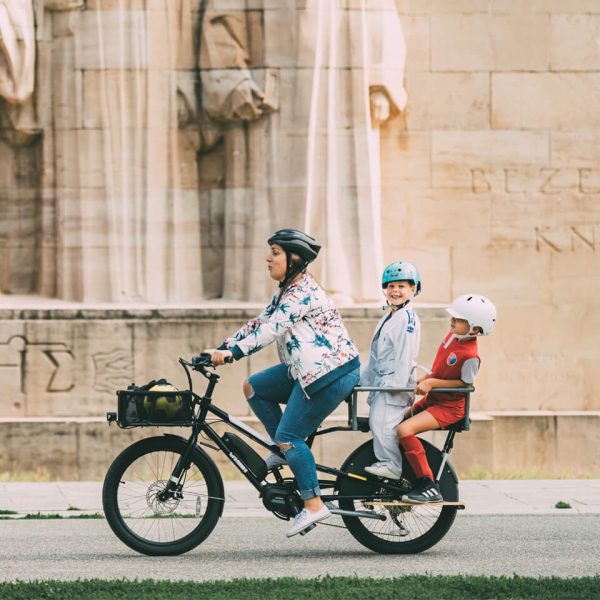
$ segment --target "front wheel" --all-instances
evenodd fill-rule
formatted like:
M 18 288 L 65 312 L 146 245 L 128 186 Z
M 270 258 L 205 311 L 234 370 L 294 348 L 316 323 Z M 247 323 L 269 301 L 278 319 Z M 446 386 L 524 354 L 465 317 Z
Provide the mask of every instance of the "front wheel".
M 147 555 L 178 555 L 193 549 L 206 539 L 216 525 L 221 514 L 224 500 L 224 491 L 222 479 L 213 461 L 200 448 L 195 448 L 175 490 L 167 495 L 162 494 L 168 484 L 176 464 L 186 449 L 187 442 L 179 437 L 169 436 L 144 439 L 128 447 L 114 460 L 106 475 L 103 488 L 103 507 L 107 521 L 117 537 L 132 549 Z
M 364 546 L 376 552 L 388 554 L 407 554 L 418 553 L 428 549 L 442 539 L 454 522 L 457 510 L 456 506 L 438 506 L 431 504 L 409 505 L 393 505 L 400 500 L 402 494 L 395 495 L 375 484 L 365 482 L 359 479 L 339 475 L 336 485 L 340 498 L 339 503 L 340 508 L 352 511 L 373 511 L 384 518 L 380 520 L 342 516 L 343 520 L 350 534 Z M 366 475 L 363 468 L 376 461 L 371 440 L 358 447 L 345 461 L 342 470 L 360 476 Z M 451 467 L 447 462 L 439 483 L 444 501 L 458 501 L 458 482 Z M 441 463 L 441 451 L 422 439 L 429 464 L 435 474 Z M 403 486 L 408 491 L 415 485 L 415 476 L 404 458 Z

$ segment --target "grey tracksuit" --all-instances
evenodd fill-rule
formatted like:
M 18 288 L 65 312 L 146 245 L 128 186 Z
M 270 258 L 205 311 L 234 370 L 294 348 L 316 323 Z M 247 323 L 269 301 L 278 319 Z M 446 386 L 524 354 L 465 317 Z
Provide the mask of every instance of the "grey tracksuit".
M 361 385 L 377 387 L 416 387 L 416 361 L 420 340 L 420 322 L 410 303 L 389 316 L 389 312 L 384 315 L 378 324 L 371 344 L 369 360 L 361 375 Z M 390 470 L 400 475 L 402 471 L 402 461 L 395 431 L 396 427 L 403 419 L 404 409 L 414 402 L 414 392 L 370 392 L 368 399 L 370 409 L 369 422 L 373 433 L 375 454 L 378 460 L 385 463 Z

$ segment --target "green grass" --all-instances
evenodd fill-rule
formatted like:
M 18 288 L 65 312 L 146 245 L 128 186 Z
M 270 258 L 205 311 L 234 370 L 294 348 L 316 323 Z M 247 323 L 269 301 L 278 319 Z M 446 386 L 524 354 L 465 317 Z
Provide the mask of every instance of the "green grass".
M 241 579 L 230 581 L 185 582 L 106 580 L 80 580 L 72 582 L 53 581 L 0 583 L 0 600 L 74 599 L 101 600 L 148 598 L 155 600 L 180 600 L 192 598 L 209 598 L 213 600 L 262 600 L 305 597 L 314 600 L 329 600 L 339 598 L 345 600 L 364 600 L 371 597 L 380 600 L 417 600 L 430 598 L 438 600 L 503 599 L 529 599 L 550 598 L 555 600 L 600 598 L 600 576 L 562 579 L 556 577 L 534 578 L 527 577 L 439 576 L 414 575 L 393 579 L 378 579 L 347 577 L 328 577 L 313 579 L 284 578 L 280 579 Z
M 46 468 L 39 468 L 34 471 L 4 471 L 0 472 L 0 482 L 48 482 L 54 479 Z M 55 477 L 54 480 L 62 480 L 62 478 Z
M 40 512 L 21 515 L 16 511 L 4 510 L 0 510 L 0 520 L 43 520 L 66 519 L 105 519 L 103 513 L 88 513 L 67 515 L 56 513 L 44 513 Z M 160 518 L 165 519 L 179 519 L 198 518 L 192 514 L 171 514 L 167 515 L 155 514 L 150 516 L 140 517 L 137 518 L 150 519 Z M 80 509 L 68 508 L 67 511 L 76 510 Z
M 525 470 L 513 469 L 499 470 L 501 469 L 490 469 L 479 466 L 473 466 L 466 469 L 458 469 L 458 475 L 460 480 L 554 480 L 577 479 L 586 480 L 600 478 L 600 473 L 596 472 L 582 471 L 575 469 L 568 471 L 558 471 L 529 469 Z
M 75 515 L 63 515 L 56 513 L 43 513 L 39 512 L 35 513 L 28 513 L 22 516 L 5 516 L 8 515 L 19 515 L 14 511 L 4 511 L 0 513 L 0 520 L 42 520 L 65 519 L 104 519 L 104 515 L 100 513 L 90 513 Z

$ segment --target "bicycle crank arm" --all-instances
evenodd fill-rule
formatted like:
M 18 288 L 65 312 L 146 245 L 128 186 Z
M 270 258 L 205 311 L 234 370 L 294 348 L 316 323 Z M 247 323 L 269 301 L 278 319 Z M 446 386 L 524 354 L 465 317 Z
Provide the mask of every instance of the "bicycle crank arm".
M 385 521 L 387 516 L 368 511 L 350 511 L 336 508 L 328 504 L 328 509 L 329 507 L 331 513 L 336 515 L 352 517 L 361 518 L 367 518 L 384 521 Z

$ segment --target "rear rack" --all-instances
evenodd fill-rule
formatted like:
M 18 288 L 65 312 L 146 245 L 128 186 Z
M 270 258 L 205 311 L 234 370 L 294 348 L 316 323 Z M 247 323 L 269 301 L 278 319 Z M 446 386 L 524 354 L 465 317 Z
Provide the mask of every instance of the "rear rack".
M 448 393 L 465 393 L 465 416 L 462 420 L 455 423 L 446 428 L 448 432 L 442 451 L 442 460 L 437 473 L 435 480 L 439 481 L 441 477 L 449 455 L 452 450 L 455 434 L 462 431 L 470 431 L 470 394 L 475 391 L 473 386 L 456 388 L 435 388 L 435 392 Z M 414 392 L 414 388 L 374 387 L 366 387 L 358 386 L 353 389 L 352 394 L 347 398 L 348 406 L 348 426 L 350 430 L 357 431 L 368 431 L 368 419 L 364 417 L 357 417 L 357 406 L 358 394 L 364 392 L 380 391 L 393 392 Z M 457 508 L 461 509 L 465 507 L 461 503 L 456 503 Z
M 356 386 L 347 400 L 348 404 L 348 425 L 351 430 L 355 431 L 362 430 L 360 426 L 359 419 L 357 413 L 358 393 L 379 391 L 392 392 L 414 392 L 414 388 Z M 448 430 L 455 431 L 470 431 L 470 394 L 475 391 L 473 386 L 455 388 L 435 388 L 435 392 L 448 393 L 465 393 L 465 416 L 463 420 L 448 427 Z

